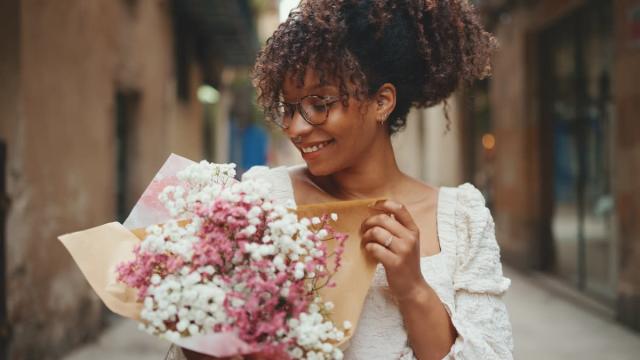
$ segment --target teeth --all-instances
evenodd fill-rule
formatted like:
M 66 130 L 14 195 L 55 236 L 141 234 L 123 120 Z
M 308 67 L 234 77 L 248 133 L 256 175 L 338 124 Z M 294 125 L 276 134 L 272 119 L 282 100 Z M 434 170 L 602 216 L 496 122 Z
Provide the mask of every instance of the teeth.
M 305 153 L 309 153 L 317 151 L 325 147 L 330 142 L 327 142 L 323 143 L 306 148 L 302 148 L 302 151 Z

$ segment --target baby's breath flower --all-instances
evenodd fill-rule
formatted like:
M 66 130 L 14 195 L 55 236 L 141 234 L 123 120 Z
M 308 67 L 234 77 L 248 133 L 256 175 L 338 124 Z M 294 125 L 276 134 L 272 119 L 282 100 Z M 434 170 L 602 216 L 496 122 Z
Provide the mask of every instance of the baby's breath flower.
M 327 248 L 323 241 L 328 235 L 325 217 L 297 218 L 295 201 L 280 202 L 274 199 L 269 182 L 258 179 L 235 182 L 235 164 L 214 164 L 203 161 L 178 172 L 179 185 L 167 186 L 158 196 L 173 219 L 162 225 L 151 225 L 146 230 L 147 235 L 136 250 L 136 259 L 131 266 L 139 266 L 135 272 L 125 265 L 119 267 L 119 277 L 128 284 L 138 289 L 143 305 L 140 315 L 143 322 L 141 328 L 149 333 L 160 335 L 171 341 L 177 341 L 182 337 L 209 333 L 217 329 L 235 330 L 241 337 L 256 325 L 246 322 L 238 313 L 266 312 L 271 319 L 278 310 L 274 304 L 284 301 L 296 308 L 301 301 L 307 309 L 295 317 L 285 313 L 286 326 L 273 327 L 273 338 L 291 345 L 286 350 L 293 358 L 318 359 L 341 359 L 344 355 L 333 343 L 344 339 L 344 334 L 326 316 L 335 306 L 330 302 L 323 302 L 309 279 L 320 280 L 330 275 Z M 345 321 L 343 328 L 347 331 L 352 327 Z M 333 221 L 337 221 L 337 213 L 329 215 Z M 177 223 L 187 218 L 188 223 Z

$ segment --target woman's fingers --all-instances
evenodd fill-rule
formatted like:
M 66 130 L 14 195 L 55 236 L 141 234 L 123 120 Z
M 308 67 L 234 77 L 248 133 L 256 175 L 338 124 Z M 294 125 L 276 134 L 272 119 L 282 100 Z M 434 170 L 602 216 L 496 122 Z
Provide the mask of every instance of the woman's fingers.
M 397 240 L 390 232 L 383 228 L 376 226 L 370 228 L 364 232 L 362 239 L 365 249 L 377 260 L 382 263 L 385 267 L 392 266 L 396 261 L 397 256 L 393 253 L 392 247 L 397 246 L 393 243 Z M 387 248 L 385 245 L 391 238 L 391 242 Z
M 411 236 L 411 232 L 394 217 L 384 213 L 372 216 L 363 221 L 362 226 L 362 231 L 364 232 L 371 228 L 375 226 L 381 227 L 385 229 L 395 236 L 399 238 L 407 238 Z
M 371 207 L 375 209 L 381 210 L 387 213 L 393 214 L 395 219 L 401 224 L 409 230 L 415 232 L 419 230 L 407 208 L 402 204 L 392 200 L 380 200 L 373 204 Z
M 374 242 L 369 242 L 365 247 L 366 251 L 370 253 L 373 258 L 382 264 L 386 268 L 388 268 L 394 264 L 395 260 L 393 253 L 383 246 L 378 243 Z
M 393 253 L 398 247 L 398 237 L 386 229 L 382 227 L 378 226 L 372 226 L 363 233 L 362 237 L 365 247 L 367 243 L 374 242 L 379 244 L 386 248 Z

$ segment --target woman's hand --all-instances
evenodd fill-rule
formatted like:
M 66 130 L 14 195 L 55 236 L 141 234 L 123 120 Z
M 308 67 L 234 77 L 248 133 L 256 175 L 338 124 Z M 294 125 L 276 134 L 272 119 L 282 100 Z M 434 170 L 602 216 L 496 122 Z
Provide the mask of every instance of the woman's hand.
M 413 351 L 418 359 L 444 358 L 454 342 L 457 334 L 443 303 L 439 299 L 436 293 L 428 284 L 422 275 L 420 268 L 420 238 L 419 229 L 405 206 L 395 201 L 387 200 L 378 202 L 371 207 L 379 210 L 383 213 L 371 216 L 362 223 L 363 239 L 366 248 L 385 268 L 389 285 L 395 296 L 399 301 L 399 306 Z
M 396 297 L 401 300 L 415 296 L 419 292 L 429 287 L 422 275 L 420 268 L 420 236 L 419 229 L 408 210 L 403 204 L 391 200 L 377 201 L 372 207 L 382 212 L 366 219 L 362 224 L 362 238 L 366 250 L 384 266 L 390 288 Z

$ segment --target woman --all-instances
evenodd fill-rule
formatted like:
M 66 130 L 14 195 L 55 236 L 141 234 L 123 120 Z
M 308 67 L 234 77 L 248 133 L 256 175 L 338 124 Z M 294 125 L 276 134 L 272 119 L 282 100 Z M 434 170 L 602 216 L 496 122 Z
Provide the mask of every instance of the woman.
M 259 55 L 254 72 L 259 104 L 264 108 L 269 119 L 278 124 L 302 154 L 307 165 L 289 169 L 257 167 L 245 174 L 245 178 L 257 176 L 271 180 L 279 198 L 294 198 L 298 204 L 361 198 L 384 197 L 389 200 L 374 205 L 382 213 L 367 219 L 361 224 L 365 249 L 380 262 L 372 286 L 367 296 L 359 325 L 345 354 L 346 359 L 511 359 L 513 345 L 508 314 L 501 299 L 510 282 L 503 277 L 492 218 L 479 191 L 469 184 L 454 188 L 435 188 L 410 177 L 398 170 L 390 137 L 404 127 L 411 106 L 428 107 L 446 100 L 460 83 L 487 76 L 494 40 L 480 25 L 470 5 L 464 0 L 311 0 L 302 3 L 275 32 Z M 198 358 L 197 354 L 187 353 L 188 358 Z

